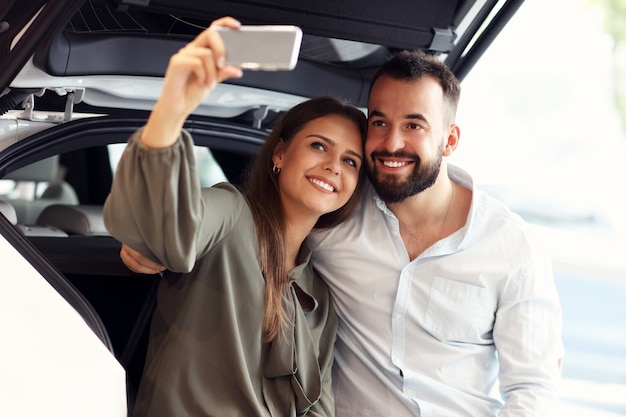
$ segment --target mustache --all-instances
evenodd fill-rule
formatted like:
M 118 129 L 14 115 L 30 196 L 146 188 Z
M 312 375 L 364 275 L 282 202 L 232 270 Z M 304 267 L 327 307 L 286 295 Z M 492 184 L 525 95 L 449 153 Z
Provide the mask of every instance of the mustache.
M 385 151 L 373 151 L 370 155 L 370 159 L 374 160 L 377 158 L 394 158 L 411 159 L 415 161 L 415 162 L 419 162 L 420 160 L 419 156 L 416 154 L 404 151 L 391 152 Z

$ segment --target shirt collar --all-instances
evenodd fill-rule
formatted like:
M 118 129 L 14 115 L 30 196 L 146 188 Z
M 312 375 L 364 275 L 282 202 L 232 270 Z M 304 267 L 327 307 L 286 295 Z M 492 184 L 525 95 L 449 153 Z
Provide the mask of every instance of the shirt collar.
M 309 263 L 311 256 L 311 251 L 307 240 L 305 240 L 301 246 L 297 259 L 298 264 L 288 273 L 295 278 L 301 275 L 303 271 Z
M 310 311 L 314 311 L 318 308 L 319 304 L 316 298 L 312 296 L 308 290 L 302 284 L 298 285 L 298 281 L 303 275 L 307 273 L 306 268 L 310 261 L 311 255 L 311 251 L 307 240 L 305 240 L 302 245 L 299 252 L 298 257 L 298 265 L 288 272 L 293 280 L 291 285 L 296 285 L 302 293 L 303 297 L 308 297 L 313 306 Z
M 452 251 L 457 251 L 471 228 L 474 217 L 476 192 L 473 180 L 470 174 L 461 168 L 452 164 L 448 164 L 448 175 L 450 179 L 459 185 L 472 191 L 472 199 L 469 212 L 468 217 L 464 226 L 451 235 L 445 238 L 442 242 L 446 249 Z M 383 200 L 379 197 L 370 181 L 368 181 L 364 194 L 366 199 L 373 199 L 375 204 L 381 212 L 387 216 L 391 217 L 397 221 L 396 217 Z

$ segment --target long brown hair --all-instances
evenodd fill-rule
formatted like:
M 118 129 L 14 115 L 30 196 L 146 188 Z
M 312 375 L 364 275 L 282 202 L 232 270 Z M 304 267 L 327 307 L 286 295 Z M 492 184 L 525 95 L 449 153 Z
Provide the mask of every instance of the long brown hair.
M 278 176 L 272 172 L 274 151 L 279 140 L 283 141 L 285 146 L 289 146 L 292 140 L 310 121 L 329 115 L 338 115 L 352 122 L 358 127 L 363 143 L 366 136 L 367 124 L 365 115 L 360 110 L 333 97 L 324 96 L 305 101 L 295 106 L 287 112 L 277 121 L 247 173 L 244 190 L 254 218 L 258 239 L 261 267 L 265 280 L 264 342 L 272 341 L 285 327 L 293 325 L 287 316 L 282 300 L 288 295 L 289 283 L 291 279 L 285 266 L 286 259 L 284 242 L 285 224 L 278 183 Z M 322 215 L 314 227 L 325 228 L 334 226 L 345 220 L 352 212 L 358 203 L 364 179 L 364 170 L 361 166 L 357 188 L 347 203 L 336 211 Z

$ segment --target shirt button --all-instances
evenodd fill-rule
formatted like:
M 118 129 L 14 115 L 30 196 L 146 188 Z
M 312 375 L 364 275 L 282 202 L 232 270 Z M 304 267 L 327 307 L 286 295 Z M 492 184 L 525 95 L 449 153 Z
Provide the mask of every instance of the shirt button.
M 401 315 L 399 314 L 395 314 L 394 317 L 394 319 L 398 320 L 399 318 L 400 320 Z
M 408 389 L 407 392 L 408 395 L 413 395 L 413 391 L 412 389 Z

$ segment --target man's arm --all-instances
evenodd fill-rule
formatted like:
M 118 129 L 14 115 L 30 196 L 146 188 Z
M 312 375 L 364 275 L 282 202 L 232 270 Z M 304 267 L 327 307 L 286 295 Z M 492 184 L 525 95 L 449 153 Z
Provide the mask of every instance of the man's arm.
M 559 403 L 558 388 L 561 377 L 561 362 L 563 354 L 561 309 L 549 259 L 540 255 L 517 273 L 517 279 L 511 282 L 499 306 L 494 329 L 494 338 L 500 363 L 500 388 L 505 403 L 498 417 L 536 417 L 553 415 Z

